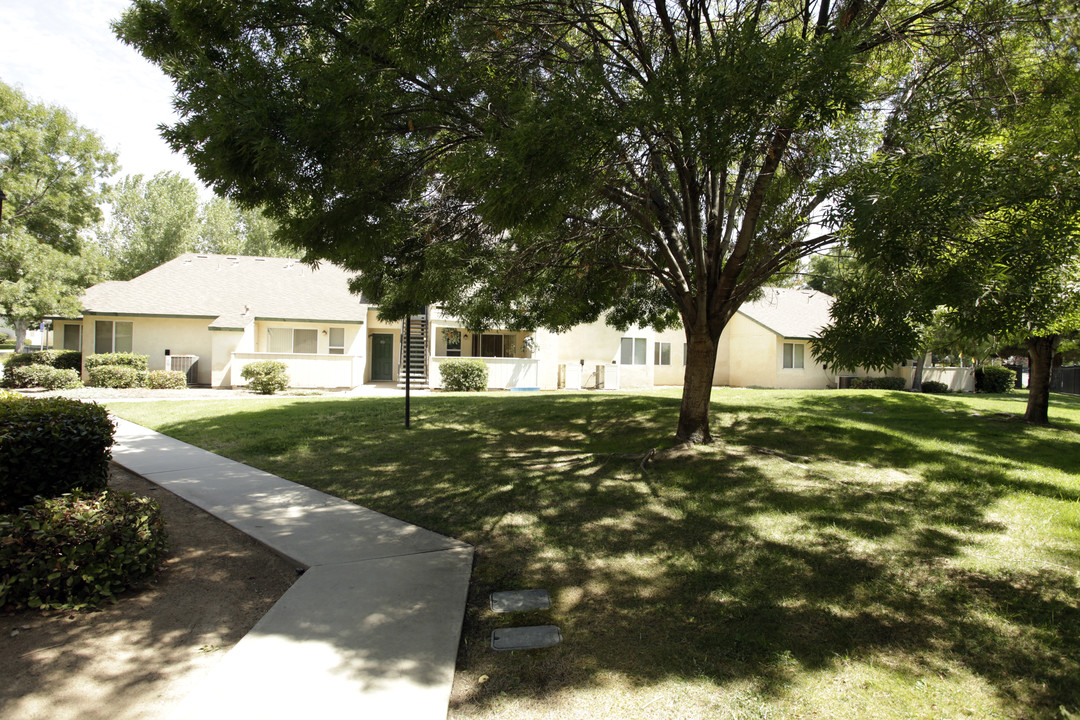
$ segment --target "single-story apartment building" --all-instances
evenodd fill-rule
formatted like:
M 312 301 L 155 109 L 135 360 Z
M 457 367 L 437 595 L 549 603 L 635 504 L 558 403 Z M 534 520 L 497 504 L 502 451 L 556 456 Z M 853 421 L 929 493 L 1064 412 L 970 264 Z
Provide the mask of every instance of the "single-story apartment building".
M 243 386 L 240 372 L 247 363 L 268 359 L 285 361 L 295 387 L 349 388 L 370 383 L 401 382 L 405 359 L 405 323 L 379 321 L 378 308 L 348 290 L 349 272 L 326 262 L 314 268 L 297 260 L 187 253 L 129 281 L 108 281 L 89 288 L 81 298 L 81 317 L 53 319 L 55 346 L 89 353 L 132 352 L 150 356 L 150 369 L 184 369 L 194 361 L 193 381 L 213 387 Z M 418 385 L 441 386 L 440 364 L 454 358 L 477 357 L 487 363 L 491 388 L 642 388 L 682 384 L 686 345 L 683 330 L 634 327 L 622 332 L 599 321 L 563 332 L 498 330 L 473 332 L 434 306 L 411 320 L 412 376 Z M 811 290 L 766 287 L 758 299 L 744 304 L 721 335 L 714 379 L 716 385 L 798 388 L 836 387 L 838 376 L 811 358 L 812 337 L 828 322 L 831 297 Z

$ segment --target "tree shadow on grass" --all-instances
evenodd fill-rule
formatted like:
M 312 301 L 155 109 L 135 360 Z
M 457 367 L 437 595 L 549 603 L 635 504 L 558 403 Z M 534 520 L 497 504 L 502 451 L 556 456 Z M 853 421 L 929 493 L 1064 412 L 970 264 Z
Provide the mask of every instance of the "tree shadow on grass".
M 476 545 L 477 555 L 459 665 L 462 676 L 490 680 L 465 683 L 454 696 L 460 712 L 491 711 L 509 698 L 535 699 L 595 685 L 610 676 L 641 687 L 677 678 L 721 689 L 749 685 L 763 698 L 784 698 L 801 673 L 835 669 L 842 661 L 883 662 L 912 676 L 973 674 L 989 687 L 998 711 L 1032 717 L 1056 717 L 1056 707 L 1080 704 L 1080 614 L 1074 569 L 1033 563 L 991 571 L 976 570 L 963 557 L 980 538 L 1009 532 L 990 512 L 995 503 L 1019 491 L 1075 503 L 1074 490 L 1015 474 L 1031 464 L 1074 474 L 1078 465 L 1076 435 L 1066 430 L 1059 438 L 1040 430 L 972 416 L 926 396 L 794 395 L 783 417 L 713 402 L 728 447 L 677 455 L 642 470 L 633 454 L 663 443 L 678 411 L 678 399 L 650 396 L 546 396 L 527 398 L 425 398 L 416 400 L 413 432 L 388 424 L 401 402 L 378 399 L 283 404 L 176 423 L 162 431 L 190 441 L 211 438 L 239 460 Z M 558 623 L 566 640 L 556 647 L 509 661 L 486 648 L 493 626 Z M 519 617 L 494 616 L 485 608 L 490 591 L 546 587 L 557 600 L 551 611 Z M 753 446 L 815 459 L 809 464 L 754 452 Z M 251 423 L 281 429 L 281 434 L 247 439 Z

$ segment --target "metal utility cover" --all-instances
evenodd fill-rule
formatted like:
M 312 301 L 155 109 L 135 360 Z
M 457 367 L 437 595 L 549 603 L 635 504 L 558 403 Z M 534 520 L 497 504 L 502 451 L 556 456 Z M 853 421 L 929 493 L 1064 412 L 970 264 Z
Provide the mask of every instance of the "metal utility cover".
M 492 633 L 491 645 L 494 650 L 515 650 L 532 649 L 548 647 L 558 644 L 562 638 L 559 628 L 551 625 L 514 628 L 495 629 Z
M 490 595 L 490 603 L 492 611 L 496 613 L 502 613 L 522 611 L 540 610 L 550 608 L 551 600 L 548 591 L 540 589 L 530 589 L 526 590 L 495 592 Z

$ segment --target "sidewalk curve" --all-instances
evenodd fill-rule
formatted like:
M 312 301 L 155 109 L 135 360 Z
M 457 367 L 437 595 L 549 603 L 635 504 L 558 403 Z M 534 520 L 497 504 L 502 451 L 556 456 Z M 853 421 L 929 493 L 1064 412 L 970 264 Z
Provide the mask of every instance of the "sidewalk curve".
M 306 571 L 170 717 L 174 720 L 251 717 L 269 720 L 312 716 L 326 719 L 401 717 L 420 720 L 446 718 L 474 551 L 466 544 L 283 479 L 114 417 L 117 426 L 114 461 L 225 521 L 304 567 Z

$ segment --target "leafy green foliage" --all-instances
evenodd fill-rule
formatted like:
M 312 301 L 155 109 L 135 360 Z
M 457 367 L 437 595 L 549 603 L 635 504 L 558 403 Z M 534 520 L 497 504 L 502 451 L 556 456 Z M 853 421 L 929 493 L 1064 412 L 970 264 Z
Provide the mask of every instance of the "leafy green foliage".
M 80 372 L 72 369 L 58 369 L 47 365 L 33 364 L 26 366 L 18 367 L 13 370 L 13 386 L 20 388 L 40 387 L 46 390 L 71 389 L 83 386 Z
M 49 349 L 32 352 L 31 355 L 33 364 L 41 364 L 60 369 L 70 369 L 79 371 L 82 367 L 82 354 L 78 351 Z
M 84 360 L 84 366 L 88 371 L 100 366 L 121 366 L 133 368 L 135 370 L 146 371 L 148 367 L 149 356 L 133 353 L 98 353 L 87 356 Z
M 140 376 L 145 372 L 126 365 L 96 365 L 88 369 L 88 382 L 91 387 L 100 387 L 116 389 L 124 389 L 140 387 Z
M 75 609 L 96 608 L 106 602 L 113 602 L 118 594 L 155 573 L 161 565 L 168 550 L 166 529 L 160 507 L 156 501 L 120 491 L 104 490 L 97 492 L 76 492 L 42 500 L 13 514 L 0 516 L 0 608 Z
M 708 398 L 718 337 L 741 303 L 774 275 L 833 241 L 833 234 L 813 231 L 827 200 L 845 185 L 881 135 L 881 109 L 905 95 L 906 85 L 952 61 L 936 40 L 952 37 L 975 3 L 908 2 L 889 6 L 822 1 L 812 13 L 807 3 L 622 3 L 444 2 L 421 5 L 403 0 L 345 5 L 282 2 L 233 3 L 209 15 L 198 0 L 141 0 L 114 26 L 119 36 L 170 75 L 176 85 L 180 120 L 163 131 L 173 148 L 183 151 L 217 192 L 246 207 L 263 206 L 310 258 L 324 258 L 361 273 L 354 286 L 379 305 L 384 318 L 399 318 L 435 301 L 472 328 L 566 328 L 604 316 L 614 326 L 681 324 L 700 351 L 691 354 L 677 436 L 695 442 L 709 439 Z
M 21 400 L 25 397 L 20 393 L 6 389 L 0 389 L 0 402 L 8 402 Z
M 482 360 L 466 359 L 444 360 L 439 367 L 444 389 L 448 391 L 485 391 L 488 387 L 488 367 Z
M 47 315 L 79 311 L 76 298 L 80 291 L 100 279 L 103 269 L 99 255 L 81 239 L 80 234 L 102 218 L 99 207 L 106 189 L 105 180 L 114 173 L 116 157 L 96 134 L 76 124 L 74 116 L 63 108 L 33 103 L 20 91 L 0 82 L 0 174 L 6 199 L 0 219 L 0 317 L 8 317 L 16 331 L 16 350 L 21 350 L 26 328 Z
M 180 371 L 158 370 L 146 372 L 140 379 L 140 386 L 150 389 L 186 389 L 187 385 L 186 374 Z
M 906 383 L 903 378 L 895 377 L 871 377 L 869 378 L 853 378 L 850 385 L 851 389 L 878 390 L 890 390 L 899 391 L 905 389 Z
M 0 466 L 0 511 L 10 511 L 38 496 L 53 497 L 76 488 L 91 490 L 103 488 L 107 482 L 114 427 L 103 406 L 61 398 L 49 398 L 0 403 L 0 445 L 3 449 L 4 459 Z
M 280 361 L 264 360 L 246 364 L 241 371 L 241 377 L 248 381 L 249 388 L 258 394 L 273 394 L 278 391 L 287 389 L 289 382 L 286 364 Z
M 41 383 L 22 384 L 32 376 L 23 373 L 21 380 L 16 375 L 17 369 L 32 366 L 45 366 L 62 370 L 76 370 L 76 377 L 80 376 L 82 360 L 81 353 L 76 351 L 54 350 L 43 350 L 30 353 L 15 353 L 5 356 L 3 380 L 4 385 L 10 387 L 29 387 L 42 386 Z M 69 375 L 53 375 L 49 377 L 57 378 L 56 382 L 60 382 L 59 377 L 69 377 Z M 38 374 L 33 377 L 46 377 L 39 371 L 34 371 Z M 68 385 L 68 387 L 77 387 L 80 385 Z
M 1007 393 L 1013 389 L 1016 378 L 1016 372 L 1006 367 L 996 366 L 981 366 L 975 369 L 974 375 L 976 392 L 997 393 Z
M 948 385 L 942 382 L 934 381 L 924 381 L 922 384 L 922 392 L 930 394 L 941 394 L 948 393 L 949 391 Z

